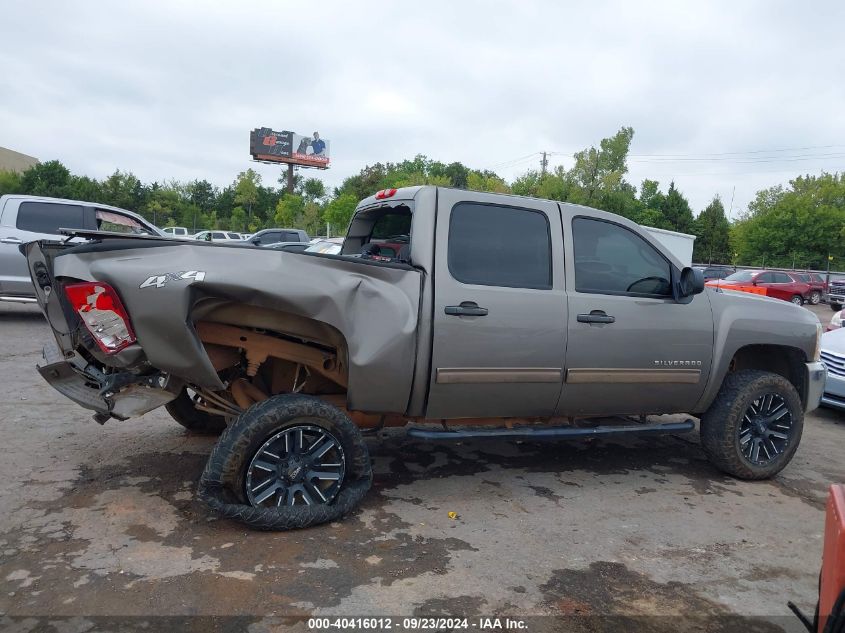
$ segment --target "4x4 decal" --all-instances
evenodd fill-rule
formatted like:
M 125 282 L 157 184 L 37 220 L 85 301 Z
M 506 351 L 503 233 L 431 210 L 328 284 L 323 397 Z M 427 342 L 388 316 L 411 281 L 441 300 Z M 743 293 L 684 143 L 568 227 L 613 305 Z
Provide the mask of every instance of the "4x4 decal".
M 163 288 L 169 281 L 176 281 L 192 279 L 199 282 L 204 280 L 206 273 L 203 271 L 185 271 L 181 272 L 171 272 L 158 275 L 154 275 L 147 278 L 139 287 L 141 289 L 149 287 Z

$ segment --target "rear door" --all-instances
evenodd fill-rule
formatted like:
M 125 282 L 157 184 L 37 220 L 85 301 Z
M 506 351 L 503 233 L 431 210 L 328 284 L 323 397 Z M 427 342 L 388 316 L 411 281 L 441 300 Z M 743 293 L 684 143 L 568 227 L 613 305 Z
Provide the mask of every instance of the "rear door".
M 564 291 L 560 212 L 554 203 L 439 188 L 435 234 L 432 362 L 427 413 L 428 418 L 456 418 L 546 416 L 553 413 L 561 388 L 566 339 L 566 299 Z
M 789 301 L 795 294 L 802 295 L 803 290 L 790 276 L 785 273 L 774 271 L 768 271 L 760 274 L 756 279 L 757 285 L 765 288 L 768 296 Z
M 59 228 L 84 229 L 92 229 L 90 214 L 83 205 L 30 200 L 16 200 L 14 198 L 7 201 L 0 223 L 0 295 L 34 297 L 34 292 L 26 260 L 19 250 L 20 244 L 43 239 L 57 239 L 65 236 L 59 235 Z

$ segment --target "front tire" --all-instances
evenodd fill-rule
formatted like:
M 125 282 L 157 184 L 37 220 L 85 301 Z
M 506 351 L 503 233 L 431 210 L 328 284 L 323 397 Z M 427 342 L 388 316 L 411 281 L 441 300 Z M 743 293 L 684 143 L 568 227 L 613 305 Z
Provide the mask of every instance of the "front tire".
M 369 452 L 359 429 L 343 411 L 316 397 L 294 394 L 273 396 L 255 405 L 242 414 L 224 433 L 211 453 L 200 483 L 199 496 L 222 515 L 239 520 L 257 529 L 280 530 L 303 528 L 338 519 L 349 512 L 359 503 L 371 486 L 372 474 Z
M 740 479 L 754 480 L 770 478 L 782 470 L 791 460 L 800 442 L 803 429 L 803 406 L 793 385 L 780 375 L 758 370 L 741 370 L 727 376 L 715 400 L 701 419 L 701 444 L 710 462 L 718 469 Z
M 791 299 L 789 300 L 794 304 L 800 306 L 804 305 L 804 300 L 802 296 L 798 295 L 793 295 Z
M 227 428 L 225 417 L 211 414 L 197 409 L 187 389 L 183 389 L 179 396 L 164 406 L 173 419 L 191 433 L 203 435 L 219 435 Z

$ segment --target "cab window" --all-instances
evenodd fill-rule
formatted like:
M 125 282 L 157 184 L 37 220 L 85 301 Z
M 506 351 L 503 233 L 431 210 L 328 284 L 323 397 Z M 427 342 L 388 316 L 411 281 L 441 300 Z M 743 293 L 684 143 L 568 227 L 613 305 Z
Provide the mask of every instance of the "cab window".
M 666 297 L 671 296 L 671 268 L 669 263 L 655 248 L 639 235 L 620 225 L 605 221 L 586 218 L 575 218 L 572 222 L 575 264 L 575 288 L 577 292 L 587 293 Z
M 19 207 L 16 223 L 16 228 L 23 230 L 37 233 L 54 234 L 59 235 L 59 228 L 78 229 L 85 229 L 83 206 L 77 205 L 40 202 L 22 202 Z
M 521 288 L 548 289 L 552 288 L 551 249 L 550 227 L 546 215 L 538 211 L 523 208 L 475 203 L 459 203 L 452 209 L 449 228 L 448 265 L 451 274 L 457 281 L 468 284 Z

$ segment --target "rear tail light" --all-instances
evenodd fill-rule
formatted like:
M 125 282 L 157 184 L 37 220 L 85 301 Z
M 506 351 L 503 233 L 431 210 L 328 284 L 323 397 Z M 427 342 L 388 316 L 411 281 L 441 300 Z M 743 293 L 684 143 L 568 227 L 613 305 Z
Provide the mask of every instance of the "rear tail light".
M 108 284 L 97 282 L 84 282 L 65 286 L 64 291 L 73 308 L 80 316 L 83 322 L 103 352 L 113 354 L 135 342 L 136 338 L 127 313 L 115 291 Z

